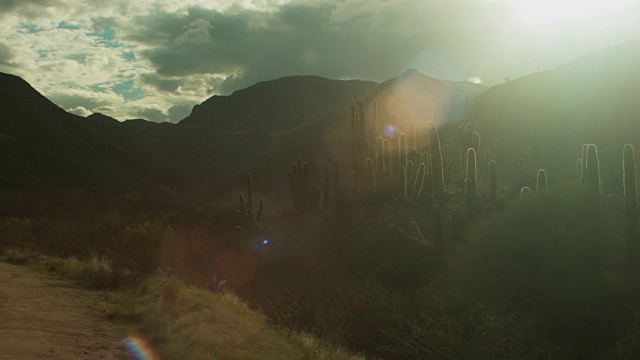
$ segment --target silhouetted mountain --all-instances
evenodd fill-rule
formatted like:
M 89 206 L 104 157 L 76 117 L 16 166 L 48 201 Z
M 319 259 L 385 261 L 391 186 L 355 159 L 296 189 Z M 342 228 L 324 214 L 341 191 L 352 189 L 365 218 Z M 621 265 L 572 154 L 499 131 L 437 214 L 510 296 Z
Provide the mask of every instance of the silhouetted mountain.
M 356 80 L 344 81 L 331 80 L 315 76 L 292 76 L 270 81 L 265 81 L 235 92 L 229 96 L 214 96 L 194 107 L 191 115 L 180 122 L 181 125 L 198 126 L 209 126 L 228 130 L 251 131 L 275 131 L 288 129 L 292 126 L 297 126 L 314 115 L 326 113 L 341 107 L 344 103 L 352 101 L 354 95 L 363 96 L 371 94 L 379 85 L 373 82 Z
M 210 188 L 214 191 L 235 183 L 237 177 L 248 171 L 272 175 L 269 181 L 280 184 L 291 161 L 300 156 L 318 164 L 336 158 L 348 158 L 350 131 L 350 109 L 356 96 L 370 102 L 375 98 L 379 100 L 381 120 L 390 116 L 391 111 L 398 113 L 402 121 L 424 122 L 441 118 L 453 104 L 483 90 L 482 86 L 442 81 L 428 77 L 415 71 L 409 71 L 382 84 L 356 80 L 330 80 L 314 76 L 295 76 L 262 82 L 227 96 L 215 96 L 194 107 L 191 115 L 178 124 L 165 123 L 159 124 L 137 119 L 120 122 L 102 114 L 93 114 L 85 118 L 67 113 L 49 101 L 21 79 L 4 73 L 0 77 L 0 110 L 4 115 L 0 124 L 4 166 L 0 175 L 0 184 L 5 188 L 98 191 L 121 192 L 149 189 L 176 188 L 197 189 Z
M 459 120 L 461 113 L 459 106 L 461 102 L 478 95 L 487 90 L 485 86 L 468 82 L 460 82 L 446 81 L 427 76 L 415 70 L 411 69 L 397 77 L 384 82 L 374 96 L 378 104 L 378 112 L 384 121 L 388 120 L 391 113 L 396 113 L 401 128 L 405 128 L 411 122 L 415 123 L 418 128 L 425 126 L 428 121 L 433 121 L 438 124 Z
M 477 98 L 470 119 L 477 122 L 482 136 L 482 143 L 492 150 L 505 172 L 514 171 L 519 157 L 523 157 L 527 145 L 533 145 L 539 166 L 554 169 L 549 172 L 550 180 L 562 176 L 573 176 L 575 169 L 575 161 L 580 156 L 582 143 L 595 143 L 599 150 L 606 187 L 621 187 L 622 151 L 624 143 L 640 144 L 640 65 L 640 42 L 631 42 L 596 52 L 551 70 L 533 74 L 492 88 Z
M 2 116 L 0 123 L 0 158 L 3 165 L 0 171 L 0 182 L 3 188 L 27 189 L 31 188 L 52 189 L 108 189 L 117 190 L 169 186 L 180 182 L 158 165 L 143 158 L 127 147 L 127 139 L 114 134 L 113 139 L 102 134 L 106 125 L 110 127 L 116 125 L 98 114 L 87 119 L 68 113 L 52 103 L 23 80 L 15 76 L 0 73 L 0 112 Z

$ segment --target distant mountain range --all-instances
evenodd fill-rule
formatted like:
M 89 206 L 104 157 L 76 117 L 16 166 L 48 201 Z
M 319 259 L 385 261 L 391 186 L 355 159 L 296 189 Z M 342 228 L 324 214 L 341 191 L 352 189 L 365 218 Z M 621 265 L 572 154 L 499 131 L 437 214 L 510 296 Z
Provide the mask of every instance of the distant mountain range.
M 52 103 L 19 77 L 0 73 L 0 157 L 4 165 L 0 170 L 0 187 L 6 191 L 33 190 L 55 191 L 62 190 L 115 193 L 139 190 L 187 189 L 220 184 L 228 175 L 271 168 L 278 159 L 283 159 L 282 166 L 286 166 L 298 156 L 320 156 L 318 146 L 323 146 L 328 130 L 342 129 L 334 140 L 348 139 L 350 123 L 349 110 L 356 96 L 367 99 L 389 97 L 390 87 L 409 97 L 404 105 L 410 107 L 410 103 L 429 103 L 432 113 L 442 114 L 449 105 L 444 99 L 451 97 L 457 101 L 485 90 L 483 86 L 439 81 L 413 71 L 382 84 L 360 80 L 340 81 L 311 76 L 294 76 L 259 83 L 228 96 L 214 96 L 194 108 L 191 114 L 178 124 L 148 122 L 143 120 L 129 120 L 121 122 L 99 113 L 83 118 L 66 112 Z
M 178 124 L 148 122 L 143 120 L 119 121 L 98 113 L 84 118 L 66 112 L 52 103 L 20 78 L 0 72 L 0 193 L 39 192 L 64 192 L 113 194 L 137 191 L 186 191 L 206 189 L 212 192 L 233 186 L 247 170 L 263 175 L 265 184 L 286 188 L 286 169 L 295 158 L 301 156 L 318 165 L 336 158 L 344 159 L 346 169 L 349 157 L 350 111 L 355 96 L 362 98 L 369 109 L 376 98 L 381 123 L 387 122 L 392 114 L 396 112 L 401 130 L 413 121 L 419 128 L 431 121 L 441 124 L 443 136 L 455 136 L 454 128 L 458 122 L 471 120 L 478 124 L 483 146 L 491 149 L 505 166 L 516 163 L 523 147 L 534 144 L 542 165 L 557 166 L 575 160 L 583 142 L 601 143 L 604 157 L 616 160 L 624 142 L 640 143 L 640 47 L 639 43 L 629 43 L 593 54 L 552 70 L 538 73 L 487 89 L 483 86 L 465 82 L 441 81 L 411 70 L 382 83 L 356 80 L 341 81 L 312 76 L 293 76 L 259 83 L 227 96 L 214 96 L 194 107 L 192 113 Z
M 601 50 L 551 70 L 537 73 L 493 87 L 474 100 L 469 119 L 477 122 L 485 147 L 490 148 L 504 166 L 512 170 L 528 145 L 533 145 L 539 166 L 554 169 L 549 175 L 550 181 L 575 175 L 575 160 L 580 156 L 582 143 L 594 143 L 598 146 L 603 180 L 607 188 L 619 189 L 622 185 L 622 152 L 624 143 L 631 143 L 640 151 L 640 40 Z

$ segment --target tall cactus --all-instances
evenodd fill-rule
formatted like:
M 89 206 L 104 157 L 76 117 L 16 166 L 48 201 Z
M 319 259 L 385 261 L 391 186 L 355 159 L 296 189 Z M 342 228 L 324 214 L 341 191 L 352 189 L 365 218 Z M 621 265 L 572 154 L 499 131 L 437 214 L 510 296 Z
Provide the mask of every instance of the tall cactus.
M 424 181 L 425 175 L 425 167 L 424 163 L 420 163 L 418 167 L 416 175 L 411 194 L 411 198 L 416 199 L 416 200 L 420 198 Z
M 587 177 L 586 181 L 588 190 L 595 194 L 599 193 L 601 188 L 600 169 L 599 159 L 596 144 L 589 144 L 587 148 L 587 160 L 586 169 Z
M 465 190 L 466 198 L 465 202 L 467 214 L 470 216 L 473 216 L 477 207 L 476 201 L 478 200 L 477 193 L 477 164 L 476 153 L 473 148 L 469 148 L 467 152 L 467 170 L 465 182 Z
M 378 120 L 377 101 L 378 100 L 374 100 L 373 103 L 372 109 L 372 113 L 371 130 L 374 137 L 375 138 L 377 134 Z
M 484 153 L 484 157 L 482 169 L 482 181 L 485 183 L 489 182 L 490 174 L 490 169 L 491 155 L 490 150 L 486 149 Z
M 627 249 L 627 254 L 631 262 L 636 263 L 637 259 L 638 246 L 640 242 L 639 236 L 638 211 L 637 180 L 636 175 L 636 162 L 634 150 L 632 144 L 625 144 L 623 152 L 623 174 L 624 196 L 625 230 Z
M 301 171 L 298 165 L 303 160 L 301 160 L 296 163 L 294 163 L 291 170 L 289 170 L 289 181 L 291 189 L 292 202 L 294 210 L 301 213 L 316 212 L 321 208 L 321 198 L 322 190 L 318 187 L 314 185 L 310 187 L 310 180 L 309 167 L 308 163 L 304 162 Z M 327 178 L 324 185 L 329 189 L 329 182 Z
M 544 191 L 548 188 L 548 184 L 546 171 L 543 169 L 539 169 L 537 173 L 536 182 L 536 192 Z
M 586 186 L 587 182 L 587 174 L 586 170 L 587 160 L 587 152 L 588 144 L 583 144 L 581 151 L 580 172 L 581 182 L 582 186 Z
M 428 122 L 428 128 L 430 145 L 429 149 L 430 153 L 431 175 L 433 183 L 433 197 L 436 204 L 444 204 L 446 193 L 442 158 L 439 135 L 438 134 L 437 128 L 434 122 Z
M 480 143 L 480 135 L 478 132 L 474 131 L 473 130 L 472 137 L 472 146 L 475 150 L 477 152 L 479 151 Z
M 254 209 L 253 197 L 254 199 L 253 186 L 253 182 L 251 173 L 247 173 L 246 180 L 247 178 L 247 198 L 244 197 L 243 193 L 239 193 L 238 198 L 238 209 L 237 213 L 241 219 L 238 227 L 242 232 L 247 226 L 254 235 L 260 232 L 260 224 L 262 220 L 264 209 L 264 199 L 260 197 L 258 208 Z
M 399 138 L 399 164 L 405 166 L 407 165 L 408 159 L 408 152 L 406 135 L 404 133 L 400 133 Z

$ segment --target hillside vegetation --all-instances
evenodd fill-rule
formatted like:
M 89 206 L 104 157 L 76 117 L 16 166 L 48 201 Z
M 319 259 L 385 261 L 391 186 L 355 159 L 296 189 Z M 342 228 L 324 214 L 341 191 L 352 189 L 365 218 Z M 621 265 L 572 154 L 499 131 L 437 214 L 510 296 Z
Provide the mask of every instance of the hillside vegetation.
M 380 92 L 339 101 L 328 113 L 349 104 L 343 115 L 325 122 L 309 121 L 273 140 L 236 129 L 247 147 L 243 156 L 228 150 L 226 160 L 241 159 L 232 172 L 251 163 L 241 176 L 235 173 L 218 181 L 227 185 L 190 196 L 169 188 L 160 193 L 141 192 L 100 197 L 100 202 L 77 197 L 35 206 L 24 205 L 1 224 L 2 245 L 64 256 L 106 257 L 117 273 L 153 279 L 158 270 L 201 288 L 182 291 L 186 298 L 170 295 L 177 307 L 206 294 L 203 288 L 234 292 L 273 327 L 296 334 L 303 333 L 374 359 L 635 359 L 640 352 L 640 281 L 640 242 L 637 186 L 638 106 L 632 95 L 639 92 L 637 44 L 628 44 L 552 70 L 502 84 L 466 102 L 456 96 L 434 96 L 416 112 L 408 105 L 420 102 L 422 85 L 441 89 L 443 85 L 411 72 L 381 85 Z M 186 334 L 200 333 L 188 316 L 182 328 Z M 109 286 L 119 287 L 127 278 L 118 275 Z M 206 105 L 228 103 L 233 99 L 213 99 Z M 226 104 L 220 111 L 230 112 L 240 106 Z M 208 128 L 186 123 L 175 128 Z M 429 117 L 414 119 L 413 115 L 431 111 Z M 292 119 L 285 119 L 276 126 L 291 125 Z M 618 63 L 615 72 L 603 64 Z M 456 98 L 456 106 L 444 100 Z M 255 122 L 256 112 L 247 112 Z

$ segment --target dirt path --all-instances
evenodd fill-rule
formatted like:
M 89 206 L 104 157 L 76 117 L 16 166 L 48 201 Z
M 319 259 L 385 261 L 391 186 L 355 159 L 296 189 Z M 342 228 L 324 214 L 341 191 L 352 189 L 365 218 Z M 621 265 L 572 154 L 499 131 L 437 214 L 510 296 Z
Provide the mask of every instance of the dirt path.
M 100 313 L 100 300 L 97 294 L 81 289 L 70 282 L 49 278 L 24 267 L 0 263 L 0 359 L 20 359 L 24 360 L 47 359 L 86 359 L 99 360 L 128 359 L 121 348 L 121 339 L 127 330 L 103 319 Z

